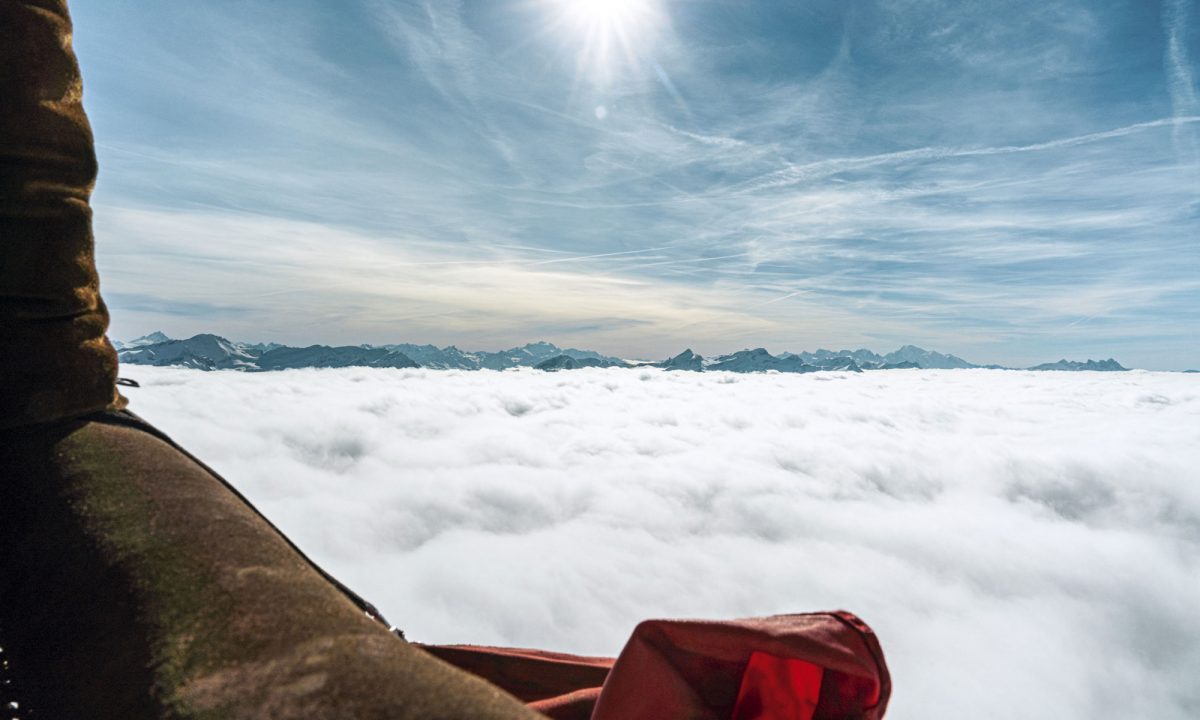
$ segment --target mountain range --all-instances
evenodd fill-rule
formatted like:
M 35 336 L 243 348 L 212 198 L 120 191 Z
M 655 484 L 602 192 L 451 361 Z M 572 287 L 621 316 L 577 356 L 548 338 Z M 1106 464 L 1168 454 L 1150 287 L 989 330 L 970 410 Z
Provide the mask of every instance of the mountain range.
M 802 373 L 824 371 L 861 372 L 865 370 L 1003 368 L 997 365 L 976 365 L 958 357 L 909 345 L 883 355 L 865 349 L 832 351 L 820 348 L 816 351 L 773 355 L 763 348 L 748 349 L 706 359 L 689 349 L 662 362 L 629 361 L 588 350 L 562 349 L 549 342 L 537 342 L 497 352 L 465 351 L 456 347 L 409 344 L 293 347 L 272 343 L 238 343 L 213 334 L 200 334 L 187 339 L 172 339 L 160 331 L 126 342 L 114 341 L 121 363 L 132 365 L 177 366 L 204 370 L 233 369 L 248 371 L 266 371 L 299 368 L 366 367 L 492 370 L 527 367 L 550 371 L 570 370 L 588 367 L 652 367 L 684 371 L 779 372 Z M 1062 360 L 1025 369 L 1042 371 L 1123 371 L 1127 369 L 1111 359 L 1085 362 Z
M 1111 358 L 1106 360 L 1096 361 L 1090 359 L 1085 362 L 1071 361 L 1063 359 L 1053 363 L 1045 363 L 1029 368 L 1030 370 L 1047 371 L 1122 371 L 1127 369 Z

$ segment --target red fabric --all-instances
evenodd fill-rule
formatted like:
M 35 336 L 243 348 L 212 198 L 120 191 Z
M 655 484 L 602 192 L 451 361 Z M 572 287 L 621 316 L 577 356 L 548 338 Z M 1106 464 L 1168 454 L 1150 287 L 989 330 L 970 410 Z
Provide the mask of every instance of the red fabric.
M 426 650 L 448 662 L 491 681 L 553 720 L 878 720 L 883 717 L 892 685 L 879 643 L 868 626 L 848 612 L 789 615 L 733 621 L 646 621 L 639 625 L 617 659 L 589 658 L 540 651 L 462 646 L 426 646 Z
M 473 646 L 422 646 L 426 651 L 453 665 L 483 678 L 512 694 L 535 710 L 555 720 L 588 720 L 614 659 L 585 657 L 535 650 Z
M 665 720 L 673 718 L 731 720 L 751 655 L 756 651 L 784 659 L 802 660 L 823 669 L 818 698 L 810 720 L 856 719 L 875 720 L 882 718 L 891 684 L 875 634 L 856 616 L 839 612 L 781 616 L 722 622 L 674 621 L 648 621 L 639 625 L 608 676 L 592 716 L 593 720 Z M 790 715 L 761 714 L 756 717 L 789 720 Z M 777 710 L 764 707 L 763 713 Z
M 741 686 L 731 720 L 811 720 L 819 702 L 824 669 L 806 661 L 777 656 L 767 653 L 755 651 L 751 655 L 747 666 L 742 675 Z

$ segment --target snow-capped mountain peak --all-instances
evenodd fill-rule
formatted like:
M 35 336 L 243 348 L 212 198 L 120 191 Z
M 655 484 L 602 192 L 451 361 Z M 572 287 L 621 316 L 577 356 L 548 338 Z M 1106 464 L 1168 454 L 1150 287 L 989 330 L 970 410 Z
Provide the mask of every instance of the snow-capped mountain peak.
M 170 337 L 160 331 L 155 331 L 146 335 L 124 342 L 117 340 L 113 340 L 112 343 L 117 350 L 129 349 L 171 341 Z
M 113 341 L 124 364 L 176 365 L 200 369 L 238 369 L 252 371 L 315 367 L 377 367 L 476 370 L 504 370 L 521 367 L 563 370 L 591 367 L 628 367 L 630 363 L 589 350 L 561 349 L 551 342 L 539 341 L 497 352 L 465 351 L 453 345 L 439 348 L 431 344 L 406 344 L 339 346 L 314 345 L 300 348 L 270 343 L 240 343 L 212 334 L 201 334 L 185 340 L 174 340 L 158 331 L 125 343 Z M 771 354 L 763 347 L 748 349 L 707 359 L 688 349 L 670 359 L 647 365 L 671 370 L 804 373 L 822 371 L 860 372 L 864 370 L 981 368 L 957 356 L 924 349 L 914 345 L 905 345 L 883 356 L 867 349 L 833 351 L 821 348 L 813 352 Z M 1082 362 L 1065 360 L 1034 366 L 1028 370 L 1105 371 L 1126 370 L 1115 359 Z

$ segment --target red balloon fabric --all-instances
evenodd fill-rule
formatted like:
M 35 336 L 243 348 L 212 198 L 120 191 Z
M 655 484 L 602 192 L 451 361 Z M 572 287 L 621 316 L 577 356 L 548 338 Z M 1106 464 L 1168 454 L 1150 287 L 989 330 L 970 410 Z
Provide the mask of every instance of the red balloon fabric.
M 892 685 L 880 645 L 872 629 L 851 613 L 840 611 L 727 621 L 652 620 L 640 623 L 617 659 L 593 658 L 530 650 L 465 646 L 424 646 L 427 651 L 510 692 L 547 717 L 560 720 L 877 720 L 884 716 Z
M 758 651 L 754 651 L 741 677 L 741 685 L 732 715 L 732 720 L 756 720 L 767 717 L 784 717 L 796 720 L 811 720 L 819 703 L 824 672 L 823 668 L 807 661 L 782 657 Z

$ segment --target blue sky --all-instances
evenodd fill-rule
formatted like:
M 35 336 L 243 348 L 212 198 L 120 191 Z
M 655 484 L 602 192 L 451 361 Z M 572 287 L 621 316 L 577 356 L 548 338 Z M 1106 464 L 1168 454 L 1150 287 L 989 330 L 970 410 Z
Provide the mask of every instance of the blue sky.
M 763 345 L 774 351 L 866 346 L 883 352 L 909 342 L 983 361 L 1017 364 L 1101 356 L 1152 369 L 1200 367 L 1200 8 L 1194 0 L 880 1 L 607 0 L 515 0 L 402 2 L 391 0 L 210 0 L 200 3 L 75 0 L 76 41 L 102 168 L 95 199 L 99 264 L 118 339 L 160 328 L 177 337 L 208 330 L 238 339 L 295 343 L 428 342 L 491 349 L 542 339 L 628 356 L 661 357 L 690 346 L 705 354 Z

